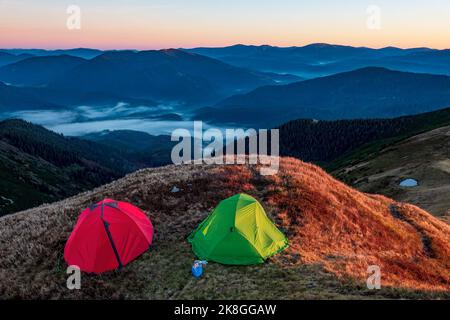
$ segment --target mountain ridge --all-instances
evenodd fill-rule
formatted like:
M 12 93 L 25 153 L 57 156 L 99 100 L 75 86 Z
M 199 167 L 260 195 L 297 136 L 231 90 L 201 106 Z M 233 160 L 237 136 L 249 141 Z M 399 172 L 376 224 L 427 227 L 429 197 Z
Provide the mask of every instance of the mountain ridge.
M 284 156 L 290 156 L 306 161 L 310 161 L 334 168 L 342 164 L 346 157 L 363 149 L 371 149 L 375 153 L 378 148 L 406 139 L 419 134 L 450 125 L 450 108 L 411 116 L 388 119 L 366 119 L 323 121 L 308 119 L 292 120 L 278 127 L 280 131 L 280 154 Z
M 50 56 L 36 56 L 21 60 L 7 65 L 0 68 L 0 81 L 7 82 L 11 84 L 25 86 L 33 86 L 46 85 L 50 81 L 60 74 L 62 74 L 86 61 L 86 59 L 76 57 L 65 54 L 64 55 Z
M 197 116 L 206 120 L 220 123 L 230 121 L 239 109 L 248 116 L 241 121 L 245 124 L 272 127 L 287 121 L 300 118 L 309 118 L 323 120 L 353 119 L 364 118 L 390 118 L 421 113 L 445 108 L 450 105 L 450 77 L 441 75 L 420 74 L 396 71 L 377 67 L 368 67 L 352 71 L 293 83 L 285 85 L 260 87 L 246 94 L 232 96 L 216 104 L 213 109 L 199 112 Z
M 127 149 L 117 143 L 104 143 L 77 138 L 66 137 L 48 130 L 43 127 L 22 120 L 12 119 L 0 121 L 0 197 L 11 200 L 11 203 L 0 204 L 0 216 L 28 208 L 45 202 L 58 200 L 95 187 L 121 177 L 128 173 L 144 167 L 166 164 L 170 162 L 169 153 L 165 154 L 162 150 L 169 148 L 156 147 L 161 140 L 155 137 L 155 151 L 151 148 L 140 150 Z M 161 137 L 167 142 L 170 138 Z
M 302 46 L 279 47 L 267 45 L 257 46 L 240 45 L 225 47 L 211 48 L 205 47 L 186 49 L 185 50 L 213 57 L 234 65 L 262 71 L 285 72 L 297 75 L 306 78 L 312 78 L 345 72 L 364 67 L 373 66 L 385 67 L 401 71 L 450 75 L 450 69 L 448 65 L 448 56 L 444 50 L 425 48 L 408 48 L 404 49 L 395 47 L 374 48 L 343 45 L 323 44 L 318 43 Z M 423 56 L 414 56 L 421 53 Z
M 346 157 L 341 161 L 332 166 L 329 171 L 336 177 L 361 191 L 366 192 L 382 194 L 397 200 L 415 204 L 438 217 L 450 223 L 450 201 L 448 195 L 450 188 L 450 124 L 437 128 L 406 137 L 398 141 L 394 140 L 373 150 L 367 148 L 361 152 Z M 413 179 L 418 182 L 416 187 L 403 187 L 399 184 L 406 179 Z
M 97 91 L 110 93 L 119 92 L 123 95 L 138 98 L 147 98 L 161 101 L 165 100 L 206 101 L 240 90 L 246 91 L 264 84 L 275 84 L 272 80 L 266 75 L 232 66 L 218 60 L 174 49 L 163 50 L 106 52 L 86 62 L 67 73 L 62 77 L 55 79 L 48 86 L 55 89 L 72 89 L 78 92 Z M 172 90 L 175 85 L 176 91 Z

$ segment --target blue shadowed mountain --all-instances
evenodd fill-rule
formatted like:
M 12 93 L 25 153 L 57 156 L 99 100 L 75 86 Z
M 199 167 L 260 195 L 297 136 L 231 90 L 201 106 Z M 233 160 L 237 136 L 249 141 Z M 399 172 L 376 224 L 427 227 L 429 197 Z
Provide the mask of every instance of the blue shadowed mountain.
M 450 106 L 450 77 L 446 76 L 400 72 L 381 68 L 371 67 L 345 73 L 279 86 L 268 86 L 259 88 L 247 94 L 234 96 L 226 99 L 214 107 L 200 110 L 196 117 L 218 123 L 232 123 L 236 122 L 259 126 L 273 126 L 293 119 L 304 118 L 327 120 L 365 118 L 388 118 L 414 114 L 441 109 Z
M 123 103 L 133 107 L 150 107 L 142 116 L 148 116 L 152 107 L 178 108 L 178 116 L 169 115 L 169 120 L 180 120 L 195 107 L 214 106 L 201 109 L 195 116 L 199 119 L 220 123 L 271 126 L 296 118 L 341 119 L 392 117 L 415 114 L 448 107 L 448 77 L 432 74 L 445 73 L 450 66 L 450 50 L 435 50 L 426 48 L 404 49 L 389 47 L 379 49 L 321 44 L 315 44 L 304 47 L 236 46 L 221 48 L 199 48 L 186 51 L 177 49 L 142 51 L 102 51 L 91 49 L 55 50 L 0 50 L 0 56 L 10 60 L 26 58 L 0 67 L 0 111 L 13 111 L 35 109 L 68 109 L 85 105 L 96 107 L 111 106 Z M 289 72 L 297 73 L 298 69 L 309 76 L 327 75 L 305 81 Z M 91 60 L 74 56 L 91 54 Z M 401 72 L 392 70 L 411 70 L 415 72 Z M 38 56 L 29 57 L 30 53 Z
M 86 59 L 91 59 L 103 53 L 104 51 L 96 49 L 84 48 L 76 48 L 72 49 L 59 49 L 55 50 L 35 49 L 1 49 L 0 51 L 14 55 L 42 56 L 50 56 L 69 55 Z
M 102 144 L 118 147 L 123 150 L 142 151 L 156 150 L 159 149 L 166 151 L 166 158 L 169 158 L 171 149 L 176 143 L 171 141 L 171 137 L 166 135 L 154 136 L 144 132 L 129 130 L 118 130 L 114 131 L 107 130 L 103 131 L 86 134 L 80 138 Z M 170 159 L 165 162 L 170 163 Z
M 26 59 L 32 57 L 32 55 L 28 54 L 24 54 L 16 55 L 5 52 L 1 50 L 0 51 L 0 67 Z
M 76 67 L 50 83 L 49 88 L 60 90 L 72 90 L 80 94 L 95 92 L 119 94 L 127 97 L 153 99 L 160 101 L 177 101 L 188 103 L 210 102 L 237 93 L 247 92 L 260 86 L 277 83 L 269 75 L 232 66 L 211 58 L 174 49 L 169 50 L 149 51 L 136 52 L 132 51 L 107 52 Z
M 1 98 L 0 106 L 4 109 L 26 108 L 22 98 L 15 93 L 23 90 L 25 99 L 30 102 L 30 108 L 34 109 L 45 102 L 49 105 L 64 105 L 68 107 L 85 103 L 95 104 L 125 102 L 133 104 L 154 105 L 161 103 L 177 103 L 181 104 L 214 103 L 234 94 L 248 92 L 260 86 L 290 83 L 301 80 L 299 77 L 285 74 L 262 73 L 232 66 L 211 58 L 172 49 L 168 50 L 134 52 L 136 51 L 108 51 L 90 60 L 74 57 L 69 55 L 32 57 L 0 68 L 0 81 L 10 84 L 24 86 L 38 86 L 42 88 L 27 88 L 3 87 L 6 96 Z M 29 95 L 38 97 L 37 101 L 28 100 Z
M 51 102 L 47 97 L 43 96 L 41 91 L 34 88 L 18 87 L 7 85 L 0 81 L 0 112 L 20 110 L 19 109 L 25 110 L 40 109 L 59 109 L 62 107 L 55 103 Z
M 115 105 L 119 102 L 123 102 L 131 106 L 157 106 L 158 102 L 148 99 L 129 98 L 118 94 L 107 94 L 99 92 L 78 93 L 70 90 L 57 90 L 49 88 L 39 87 L 26 87 L 7 85 L 0 81 L 0 112 L 11 112 L 23 110 L 70 110 L 72 107 L 86 104 L 95 105 Z
M 45 85 L 57 77 L 62 75 L 66 72 L 86 61 L 85 59 L 67 55 L 61 55 L 59 56 L 39 56 L 26 59 L 4 66 L 0 68 L 0 81 L 1 81 L 15 85 L 28 86 L 34 86 Z
M 263 71 L 295 74 L 303 77 L 310 78 L 329 75 L 353 70 L 365 67 L 374 66 L 389 68 L 401 71 L 429 73 L 450 75 L 450 65 L 448 61 L 450 54 L 447 50 L 435 50 L 427 48 L 419 48 L 405 49 L 390 47 L 380 49 L 324 44 L 313 44 L 301 47 L 249 46 L 241 45 L 219 48 L 197 48 L 184 50 L 212 57 L 233 65 Z

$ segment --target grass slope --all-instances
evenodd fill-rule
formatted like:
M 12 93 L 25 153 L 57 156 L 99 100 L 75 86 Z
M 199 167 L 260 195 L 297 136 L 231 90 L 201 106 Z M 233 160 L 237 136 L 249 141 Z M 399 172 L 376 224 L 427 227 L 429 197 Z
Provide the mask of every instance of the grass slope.
M 86 298 L 194 299 L 237 298 L 241 299 L 364 298 L 449 298 L 450 278 L 450 227 L 427 213 L 413 206 L 399 203 L 384 197 L 363 194 L 332 178 L 318 167 L 288 158 L 282 158 L 279 175 L 269 177 L 260 175 L 256 167 L 242 166 L 173 166 L 139 171 L 112 183 L 63 201 L 0 218 L 0 298 Z M 82 290 L 69 291 L 65 288 L 66 276 L 62 250 L 81 209 L 105 197 L 131 202 L 145 210 L 155 226 L 155 240 L 150 250 L 122 270 L 99 276 L 82 275 Z M 195 258 L 186 240 L 189 233 L 203 220 L 219 201 L 238 192 L 246 192 L 260 200 L 271 218 L 290 240 L 290 247 L 261 265 L 244 267 L 225 266 L 214 263 L 208 265 L 205 277 L 195 281 L 190 274 L 190 265 Z M 366 266 L 378 263 L 382 271 L 382 291 L 365 290 Z M 181 190 L 177 193 L 169 192 L 175 185 Z
M 392 119 L 369 119 L 326 121 L 303 120 L 303 119 L 291 121 L 278 127 L 280 131 L 280 155 L 302 159 L 300 160 L 314 162 L 323 166 L 330 170 L 334 170 L 365 158 L 369 155 L 377 152 L 386 146 L 409 137 L 441 127 L 450 125 L 450 108 L 413 116 L 409 116 Z
M 385 148 L 391 145 L 416 135 L 428 132 L 432 130 L 450 125 L 450 108 L 418 115 L 385 120 L 388 128 L 396 127 L 394 131 L 388 130 L 380 130 L 383 132 L 377 136 L 370 138 L 365 143 L 355 148 L 351 148 L 329 163 L 325 165 L 327 171 L 334 171 L 375 157 Z
M 168 136 L 154 137 L 145 133 L 130 131 L 118 131 L 101 133 L 79 138 L 66 137 L 48 130 L 41 126 L 20 120 L 6 120 L 0 122 L 0 216 L 39 205 L 43 203 L 56 201 L 93 188 L 123 176 L 128 173 L 141 168 L 165 165 L 171 162 L 170 153 L 173 143 Z
M 6 120 L 0 122 L 0 200 L 0 216 L 35 206 L 47 202 L 56 201 L 114 180 L 137 167 L 121 156 L 119 152 L 106 146 L 74 138 L 68 138 L 50 131 L 42 127 L 20 120 Z
M 432 130 L 398 141 L 393 140 L 387 145 L 380 143 L 364 149 L 352 157 L 346 158 L 338 168 L 333 170 L 332 174 L 341 180 L 365 192 L 378 193 L 391 197 L 397 200 L 413 203 L 438 216 L 450 222 L 450 199 L 449 195 L 450 189 L 450 125 Z M 400 181 L 408 178 L 413 178 L 419 181 L 419 186 L 414 188 L 404 188 L 399 186 Z

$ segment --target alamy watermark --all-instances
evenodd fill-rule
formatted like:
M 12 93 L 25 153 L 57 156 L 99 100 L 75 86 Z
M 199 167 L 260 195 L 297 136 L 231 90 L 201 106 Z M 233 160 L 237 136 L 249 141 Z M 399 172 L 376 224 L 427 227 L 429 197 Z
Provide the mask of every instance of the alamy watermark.
M 80 30 L 81 28 L 81 8 L 77 5 L 71 5 L 67 7 L 66 12 L 68 15 L 66 22 L 66 26 L 68 30 Z
M 193 136 L 188 129 L 177 129 L 172 132 L 171 140 L 180 142 L 173 147 L 171 154 L 171 159 L 173 163 L 177 165 L 190 163 L 197 164 L 218 164 L 225 165 L 242 164 L 261 165 L 260 172 L 263 175 L 273 175 L 279 172 L 279 129 L 227 129 L 210 128 L 205 131 L 203 129 L 203 122 L 199 121 L 194 121 L 194 125 Z
M 372 265 L 368 267 L 367 272 L 369 275 L 366 282 L 368 290 L 373 290 L 377 289 L 377 290 L 381 289 L 381 268 L 377 265 Z
M 366 21 L 366 25 L 369 30 L 377 31 L 382 29 L 382 22 L 381 9 L 379 6 L 375 5 L 370 5 L 366 10 L 366 12 L 368 16 Z
M 66 285 L 69 290 L 80 290 L 81 288 L 81 271 L 79 267 L 77 266 L 72 265 L 67 268 L 66 273 L 69 275 L 66 282 Z

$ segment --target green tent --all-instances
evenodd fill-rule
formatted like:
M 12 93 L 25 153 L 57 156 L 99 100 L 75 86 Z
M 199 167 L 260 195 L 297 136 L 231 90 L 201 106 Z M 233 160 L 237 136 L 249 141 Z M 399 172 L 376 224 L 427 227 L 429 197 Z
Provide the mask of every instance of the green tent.
M 263 263 L 265 259 L 281 251 L 288 246 L 288 240 L 268 218 L 263 208 L 257 200 L 248 195 L 242 194 L 238 194 L 221 202 L 215 209 L 199 226 L 188 238 L 194 252 L 200 259 L 214 261 L 224 264 L 239 265 L 243 265 Z

